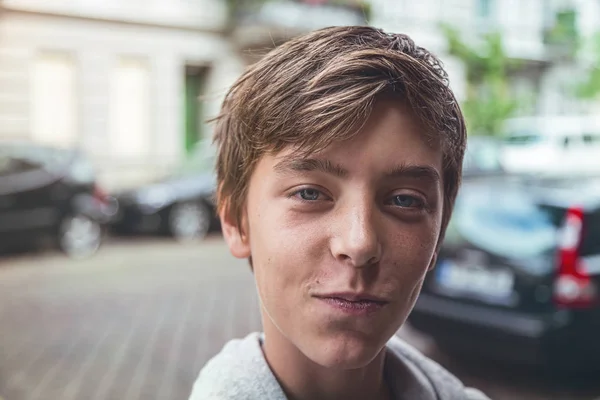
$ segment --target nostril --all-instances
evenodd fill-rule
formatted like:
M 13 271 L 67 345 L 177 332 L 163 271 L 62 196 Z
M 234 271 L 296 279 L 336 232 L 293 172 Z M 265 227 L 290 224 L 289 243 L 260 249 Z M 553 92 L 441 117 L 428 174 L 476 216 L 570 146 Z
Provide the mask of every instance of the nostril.
M 337 258 L 341 261 L 346 262 L 357 268 L 362 268 L 374 266 L 379 263 L 379 259 L 376 255 L 366 260 L 365 259 L 361 259 L 357 257 L 352 257 L 348 255 L 344 254 L 340 254 Z
M 379 260 L 378 259 L 378 258 L 374 256 L 375 257 L 373 257 L 367 261 L 366 265 L 369 266 L 375 264 L 377 264 Z
M 341 254 L 340 256 L 339 254 L 339 258 L 344 261 L 350 260 L 351 258 L 351 257 L 345 254 Z

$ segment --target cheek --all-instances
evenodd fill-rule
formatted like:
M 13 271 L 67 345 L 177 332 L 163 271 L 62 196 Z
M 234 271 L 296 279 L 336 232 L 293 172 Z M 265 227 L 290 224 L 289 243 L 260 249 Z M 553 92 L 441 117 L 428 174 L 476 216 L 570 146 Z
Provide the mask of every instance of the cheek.
M 301 291 L 315 279 L 318 272 L 314 267 L 320 265 L 319 260 L 323 253 L 323 247 L 319 244 L 322 240 L 323 232 L 319 238 L 318 231 L 311 224 L 303 223 L 296 218 L 290 218 L 283 208 L 275 204 L 264 210 L 257 211 L 254 215 L 250 216 L 250 244 L 254 267 L 254 272 L 259 292 L 264 302 L 269 304 L 294 301 L 293 299 L 302 295 Z
M 389 253 L 393 259 L 383 264 L 391 266 L 387 271 L 388 279 L 396 282 L 398 287 L 402 287 L 402 292 L 406 294 L 411 292 L 416 284 L 419 288 L 427 272 L 431 262 L 434 257 L 439 229 L 434 229 L 433 223 L 428 226 L 424 225 L 417 228 L 407 229 L 393 238 L 388 244 Z
M 268 198 L 262 203 L 270 205 L 266 207 L 255 207 L 256 211 L 251 217 L 251 233 L 250 238 L 253 252 L 259 257 L 265 254 L 275 257 L 284 257 L 287 264 L 291 259 L 300 260 L 308 258 L 313 259 L 323 252 L 323 244 L 327 244 L 326 219 L 314 214 L 295 212 L 290 209 L 291 199 L 276 199 Z

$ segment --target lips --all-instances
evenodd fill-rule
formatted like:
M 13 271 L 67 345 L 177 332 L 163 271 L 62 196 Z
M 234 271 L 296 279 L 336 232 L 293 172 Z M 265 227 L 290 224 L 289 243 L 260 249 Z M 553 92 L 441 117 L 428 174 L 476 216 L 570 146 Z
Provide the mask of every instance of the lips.
M 389 302 L 384 298 L 379 296 L 363 293 L 353 293 L 346 292 L 342 293 L 333 293 L 314 296 L 316 297 L 326 299 L 336 299 L 348 302 L 359 303 L 366 303 L 371 302 L 384 304 Z
M 387 305 L 389 301 L 377 296 L 367 294 L 347 293 L 334 293 L 326 295 L 314 296 L 329 306 L 329 308 L 345 314 L 358 315 L 370 315 L 381 309 Z

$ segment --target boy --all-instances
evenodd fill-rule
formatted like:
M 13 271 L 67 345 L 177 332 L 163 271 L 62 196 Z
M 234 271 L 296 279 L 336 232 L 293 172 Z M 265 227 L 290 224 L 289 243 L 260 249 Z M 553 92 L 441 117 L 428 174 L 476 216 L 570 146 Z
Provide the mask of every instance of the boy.
M 460 183 L 466 136 L 464 120 L 439 61 L 405 35 L 391 35 L 371 27 L 336 27 L 317 31 L 282 44 L 249 69 L 230 89 L 216 126 L 215 139 L 218 146 L 218 208 L 225 239 L 233 256 L 249 259 L 259 295 L 264 332 L 229 342 L 202 370 L 192 392 L 191 400 L 212 399 L 302 400 L 307 399 L 486 399 L 480 392 L 464 387 L 455 377 L 394 336 L 408 316 L 418 296 L 426 273 L 433 268 Z

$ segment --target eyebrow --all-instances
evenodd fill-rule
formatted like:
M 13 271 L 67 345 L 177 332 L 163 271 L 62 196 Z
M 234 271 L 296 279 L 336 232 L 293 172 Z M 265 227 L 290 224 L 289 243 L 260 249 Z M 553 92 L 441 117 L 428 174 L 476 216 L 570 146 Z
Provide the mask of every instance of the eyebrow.
M 311 172 L 316 171 L 342 178 L 349 176 L 349 171 L 340 165 L 335 164 L 328 160 L 313 158 L 288 158 L 279 162 L 274 166 L 274 170 L 280 174 L 285 174 L 291 171 L 304 172 Z M 419 179 L 424 179 L 434 183 L 440 182 L 441 178 L 439 172 L 434 167 L 427 165 L 411 165 L 401 164 L 385 172 L 384 177 L 390 179 L 404 178 Z
M 281 161 L 274 166 L 275 171 L 279 173 L 284 174 L 289 171 L 308 172 L 317 171 L 343 178 L 349 174 L 348 170 L 337 164 L 333 164 L 331 161 L 327 160 L 311 158 L 289 158 Z
M 441 177 L 437 169 L 431 166 L 427 165 L 409 165 L 403 164 L 389 170 L 385 175 L 388 178 L 405 178 L 424 179 L 429 181 L 432 183 L 437 183 L 441 181 Z

